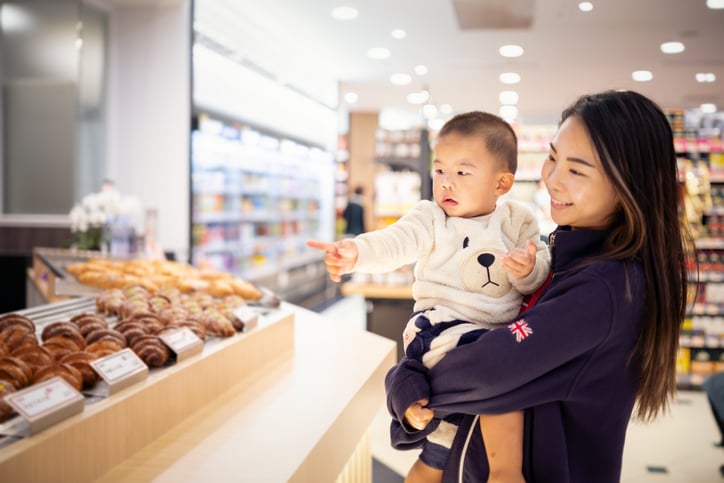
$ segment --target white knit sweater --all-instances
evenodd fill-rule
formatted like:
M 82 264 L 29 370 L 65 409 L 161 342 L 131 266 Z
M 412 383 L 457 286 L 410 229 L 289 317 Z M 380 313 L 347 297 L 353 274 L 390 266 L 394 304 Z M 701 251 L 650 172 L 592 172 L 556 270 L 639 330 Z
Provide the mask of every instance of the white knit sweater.
M 550 265 L 550 257 L 547 245 L 541 241 L 537 221 L 530 210 L 518 202 L 506 200 L 499 202 L 493 214 L 473 218 L 447 217 L 442 209 L 430 201 L 421 201 L 408 213 L 393 224 L 383 229 L 363 234 L 355 238 L 360 255 L 353 271 L 368 273 L 385 273 L 415 261 L 413 291 L 415 312 L 441 305 L 447 307 L 461 319 L 478 323 L 487 328 L 512 320 L 519 311 L 523 295 L 534 292 L 546 279 Z M 535 267 L 529 276 L 521 280 L 513 279 L 500 265 L 502 256 L 514 247 L 526 248 L 526 240 L 532 240 L 538 248 Z

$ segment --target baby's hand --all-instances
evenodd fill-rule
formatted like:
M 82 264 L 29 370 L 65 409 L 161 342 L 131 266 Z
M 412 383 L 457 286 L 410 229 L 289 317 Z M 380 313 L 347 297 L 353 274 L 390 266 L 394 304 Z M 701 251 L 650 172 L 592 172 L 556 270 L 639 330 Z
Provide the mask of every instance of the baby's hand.
M 426 407 L 429 402 L 429 399 L 421 399 L 409 407 L 405 412 L 404 417 L 407 424 L 418 430 L 422 430 L 427 426 L 434 416 L 434 412 L 430 409 Z
M 306 244 L 310 247 L 323 250 L 326 252 L 324 259 L 331 280 L 337 282 L 341 281 L 341 275 L 346 274 L 351 272 L 357 260 L 358 254 L 357 246 L 352 240 L 341 240 L 337 242 L 326 242 L 315 240 L 309 240 Z
M 532 241 L 528 240 L 526 243 L 527 249 L 515 248 L 509 251 L 504 257 L 502 263 L 502 267 L 510 273 L 512 277 L 519 280 L 524 278 L 532 272 L 535 266 L 536 260 L 537 247 Z

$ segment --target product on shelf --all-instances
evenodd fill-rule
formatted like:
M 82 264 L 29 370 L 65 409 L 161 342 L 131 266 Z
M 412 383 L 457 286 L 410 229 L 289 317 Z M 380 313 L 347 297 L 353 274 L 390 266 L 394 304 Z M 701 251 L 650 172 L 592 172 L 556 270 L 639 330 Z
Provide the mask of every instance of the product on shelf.
M 214 296 L 237 295 L 247 300 L 259 300 L 263 293 L 251 283 L 226 273 L 209 269 L 199 269 L 189 265 L 170 261 L 148 260 L 129 260 L 129 261 L 96 258 L 83 262 L 70 265 L 65 269 L 81 283 L 100 288 L 116 288 L 132 286 L 139 286 L 154 292 L 164 288 L 174 288 L 184 293 L 195 291 L 205 291 Z
M 18 313 L 5 314 L 0 319 L 0 392 L 7 394 L 58 376 L 62 378 L 78 391 L 92 388 L 101 379 L 91 365 L 92 361 L 115 353 L 128 347 L 150 368 L 162 367 L 171 361 L 172 352 L 161 337 L 166 333 L 184 326 L 205 342 L 208 335 L 226 338 L 244 330 L 246 324 L 235 315 L 234 310 L 245 306 L 247 298 L 231 292 L 216 296 L 201 290 L 186 292 L 168 285 L 158 290 L 151 290 L 141 285 L 134 284 L 118 288 L 107 288 L 95 297 L 96 312 L 83 312 L 38 326 L 33 320 Z M 12 416 L 9 406 L 0 404 L 0 422 Z M 225 280 L 229 277 L 213 274 Z

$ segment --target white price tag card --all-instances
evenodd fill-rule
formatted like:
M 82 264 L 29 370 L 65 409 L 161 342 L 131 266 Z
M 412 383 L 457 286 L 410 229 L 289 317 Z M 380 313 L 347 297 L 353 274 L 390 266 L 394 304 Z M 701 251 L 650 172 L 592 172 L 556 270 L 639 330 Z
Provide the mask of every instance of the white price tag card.
M 84 406 L 84 396 L 80 393 L 61 377 L 55 377 L 6 396 L 5 401 L 15 409 L 23 418 L 29 422 L 31 435 L 36 433 L 66 418 L 81 412 Z
M 134 383 L 145 379 L 148 375 L 148 367 L 130 348 L 126 348 L 118 352 L 90 362 L 92 366 L 109 387 L 109 395 Z
M 202 351 L 204 343 L 189 327 L 180 327 L 178 329 L 161 334 L 160 336 L 163 341 L 176 355 L 177 363 Z
M 244 305 L 233 310 L 233 314 L 240 320 L 244 323 L 244 330 L 251 330 L 257 326 L 259 314 L 252 307 Z

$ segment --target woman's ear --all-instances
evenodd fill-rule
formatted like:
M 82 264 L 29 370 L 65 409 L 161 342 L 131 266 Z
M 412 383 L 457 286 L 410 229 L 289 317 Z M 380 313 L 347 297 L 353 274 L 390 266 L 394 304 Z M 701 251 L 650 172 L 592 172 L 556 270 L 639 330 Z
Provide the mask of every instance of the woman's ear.
M 514 174 L 509 172 L 503 172 L 498 175 L 498 180 L 496 188 L 496 192 L 498 196 L 504 195 L 512 188 L 514 180 Z

